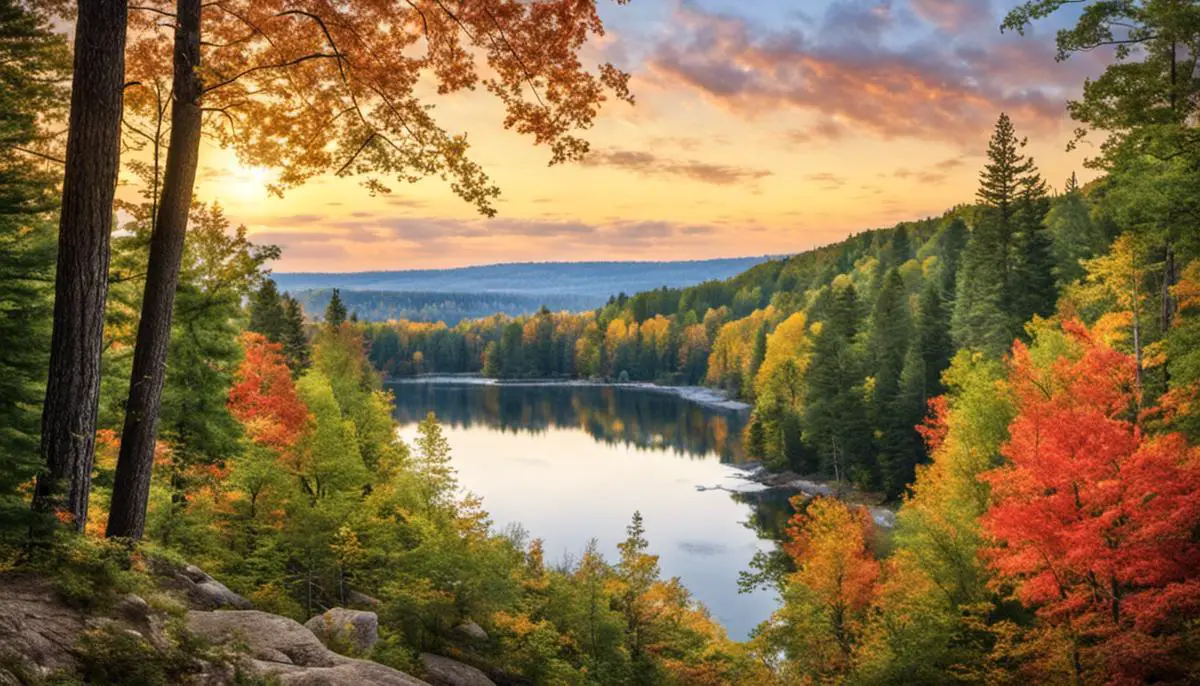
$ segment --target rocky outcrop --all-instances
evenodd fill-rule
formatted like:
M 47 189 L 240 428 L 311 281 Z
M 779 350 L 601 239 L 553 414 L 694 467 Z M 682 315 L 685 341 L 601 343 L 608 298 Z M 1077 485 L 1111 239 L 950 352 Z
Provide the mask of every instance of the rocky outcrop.
M 354 655 L 367 655 L 378 641 L 378 616 L 373 612 L 339 608 L 330 609 L 322 614 L 312 617 L 305 625 L 324 644 L 341 652 L 348 652 Z
M 204 609 L 210 609 L 233 608 L 241 610 L 248 610 L 253 608 L 252 603 L 243 597 L 235 593 L 223 584 L 217 581 L 196 566 L 189 564 L 176 571 L 175 578 L 176 584 L 185 591 L 189 599 L 194 605 Z
M 433 686 L 497 686 L 488 676 L 478 669 L 469 665 L 444 657 L 427 653 L 422 653 L 419 658 L 425 670 L 427 682 Z
M 7 576 L 0 579 L 0 657 L 21 664 L 23 669 L 43 679 L 56 672 L 72 672 L 77 665 L 73 650 L 78 638 L 88 627 L 85 613 L 63 604 L 49 583 L 29 576 Z
M 385 686 L 418 686 L 427 683 L 378 663 L 349 658 L 332 652 L 306 627 L 291 619 L 258 611 L 192 611 L 187 613 L 186 626 L 189 631 L 218 645 L 236 646 L 245 652 L 244 668 L 261 677 L 274 679 L 284 686 L 328 686 L 370 684 Z
M 309 629 L 289 618 L 251 610 L 194 610 L 186 612 L 183 630 L 213 646 L 213 650 L 180 654 L 177 628 L 168 629 L 172 617 L 156 610 L 138 595 L 129 594 L 101 604 L 105 610 L 84 610 L 64 603 L 49 581 L 31 575 L 0 574 L 0 686 L 64 679 L 69 682 L 78 679 L 85 661 L 81 638 L 106 633 L 137 638 L 149 655 L 170 655 L 171 660 L 183 660 L 179 673 L 170 677 L 178 683 L 214 685 L 238 683 L 238 673 L 262 676 L 285 686 L 360 686 L 367 684 L 386 686 L 420 686 L 427 683 L 381 664 L 342 656 L 328 649 Z M 188 578 L 196 585 L 213 587 L 225 598 L 222 586 L 193 572 Z M 205 605 L 217 596 L 202 590 Z M 168 585 L 178 590 L 177 578 Z

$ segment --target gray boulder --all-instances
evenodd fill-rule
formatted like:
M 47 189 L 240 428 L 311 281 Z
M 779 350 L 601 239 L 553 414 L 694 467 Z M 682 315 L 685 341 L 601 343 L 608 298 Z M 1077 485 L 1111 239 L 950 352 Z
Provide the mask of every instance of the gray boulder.
M 497 686 L 488 676 L 478 669 L 469 665 L 441 656 L 426 653 L 422 653 L 419 658 L 425 670 L 427 682 L 433 686 Z
M 324 646 L 312 632 L 297 622 L 288 618 L 259 611 L 192 611 L 187 613 L 186 624 L 189 631 L 216 644 L 231 644 L 247 653 L 244 667 L 255 675 L 276 680 L 284 686 L 332 686 L 370 684 L 385 686 L 423 686 L 425 682 L 380 664 L 346 657 L 333 652 Z
M 479 642 L 485 642 L 489 640 L 489 636 L 485 630 L 477 623 L 471 620 L 467 620 L 453 628 L 455 633 L 472 641 Z
M 248 610 L 253 608 L 253 604 L 243 597 L 235 593 L 223 584 L 217 581 L 197 567 L 189 564 L 176 573 L 176 580 L 186 591 L 190 600 L 199 607 L 205 609 L 218 609 L 230 607 L 242 610 Z
M 304 625 L 327 646 L 347 648 L 352 654 L 365 655 L 371 651 L 378 639 L 378 616 L 373 612 L 339 608 L 331 609 L 320 615 L 313 617 Z

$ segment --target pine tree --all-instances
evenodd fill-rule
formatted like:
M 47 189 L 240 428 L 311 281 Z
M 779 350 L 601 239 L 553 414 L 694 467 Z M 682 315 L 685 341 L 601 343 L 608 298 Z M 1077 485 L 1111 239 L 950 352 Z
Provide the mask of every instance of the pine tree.
M 299 301 L 285 293 L 282 297 L 284 313 L 282 343 L 285 357 L 294 377 L 298 376 L 311 365 L 311 356 L 310 345 L 305 329 L 303 309 Z
M 1054 201 L 1046 219 L 1046 225 L 1052 239 L 1055 259 L 1055 274 L 1060 288 L 1083 277 L 1085 273 L 1081 263 L 1102 253 L 1107 249 L 1108 242 L 1102 230 L 1092 218 L 1087 200 L 1078 187 L 1074 173 L 1068 183 L 1066 193 Z
M 347 316 L 347 310 L 341 298 L 339 289 L 334 288 L 332 291 L 331 299 L 326 308 L 324 318 L 327 326 L 331 328 L 336 329 L 346 322 Z
M 915 345 L 921 358 L 924 375 L 922 381 L 922 407 L 925 400 L 942 394 L 945 390 L 941 380 L 941 375 L 949 366 L 954 351 L 950 333 L 950 324 L 941 299 L 940 290 L 937 285 L 930 283 L 923 289 L 919 303 L 919 314 L 916 329 L 916 340 Z
M 1003 355 L 1011 342 L 1011 322 L 1006 309 L 1006 278 L 1003 264 L 998 256 L 1006 248 L 999 235 L 998 217 L 992 214 L 985 214 L 973 232 L 962 257 L 962 265 L 958 276 L 952 325 L 953 340 L 958 347 L 981 351 L 998 358 Z
M 868 460 L 870 437 L 862 386 L 864 377 L 860 355 L 855 345 L 859 319 L 857 295 L 852 284 L 838 286 L 829 306 L 829 311 L 814 341 L 812 360 L 808 369 L 805 401 L 804 430 L 805 439 L 819 459 L 821 472 L 839 481 L 853 478 L 860 481 L 869 481 L 871 465 Z
M 989 142 L 987 154 L 989 160 L 980 174 L 980 187 L 976 194 L 982 204 L 996 210 L 1000 216 L 1001 224 L 1007 228 L 1014 212 L 1016 203 L 1024 188 L 1023 179 L 1035 168 L 1032 160 L 1021 154 L 1021 149 L 1025 147 L 1027 140 L 1017 138 L 1012 122 L 1006 113 L 1001 113 Z
M 38 471 L 39 405 L 43 396 L 49 349 L 55 257 L 55 229 L 52 216 L 58 202 L 52 193 L 58 182 L 54 174 L 38 169 L 33 157 L 14 148 L 34 147 L 40 142 L 39 115 L 60 114 L 64 92 L 60 82 L 69 65 L 65 43 L 43 20 L 17 2 L 0 0 L 0 99 L 0 222 L 0 522 L 0 540 L 27 533 L 28 504 L 19 490 Z
M 275 282 L 268 278 L 263 280 L 261 287 L 254 294 L 250 302 L 250 319 L 247 329 L 261 334 L 274 343 L 283 343 L 285 336 L 285 311 Z
M 903 279 L 894 268 L 886 276 L 873 310 L 870 347 L 874 362 L 874 375 L 875 379 L 874 396 L 876 414 L 883 413 L 898 391 L 900 378 L 911 337 L 911 317 Z
M 978 197 L 984 206 L 964 253 L 956 297 L 953 333 L 959 346 L 977 349 L 993 355 L 1001 355 L 1021 332 L 1025 321 L 1033 314 L 1052 310 L 1056 296 L 1049 257 L 1049 242 L 1042 226 L 1047 209 L 1046 189 L 1033 160 L 1020 152 L 1028 141 L 1017 138 L 1011 120 L 1002 113 L 989 143 L 987 164 L 981 173 Z

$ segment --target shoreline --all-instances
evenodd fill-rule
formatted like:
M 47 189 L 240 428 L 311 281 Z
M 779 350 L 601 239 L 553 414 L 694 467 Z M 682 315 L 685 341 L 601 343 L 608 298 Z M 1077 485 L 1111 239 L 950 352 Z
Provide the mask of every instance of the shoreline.
M 745 480 L 761 485 L 766 489 L 789 490 L 808 499 L 816 497 L 835 497 L 847 503 L 867 508 L 876 525 L 885 529 L 893 529 L 896 524 L 896 509 L 883 504 L 883 498 L 878 494 L 863 492 L 848 486 L 839 489 L 837 483 L 807 478 L 790 471 L 771 472 L 760 462 L 729 465 L 739 471 Z
M 485 377 L 475 374 L 434 374 L 421 376 L 385 378 L 385 384 L 414 384 L 502 386 L 532 388 L 547 387 L 587 388 L 613 388 L 645 391 L 670 395 L 708 408 L 732 412 L 749 412 L 752 408 L 750 404 L 731 398 L 725 391 L 701 386 L 666 386 L 648 382 L 610 382 L 579 379 L 498 379 Z

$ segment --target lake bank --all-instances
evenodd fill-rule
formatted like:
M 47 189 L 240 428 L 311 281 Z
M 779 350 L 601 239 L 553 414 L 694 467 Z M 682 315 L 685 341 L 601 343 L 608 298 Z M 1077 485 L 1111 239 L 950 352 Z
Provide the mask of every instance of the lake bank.
M 877 525 L 886 529 L 894 529 L 896 522 L 896 509 L 884 504 L 884 495 L 861 491 L 843 484 L 808 478 L 790 471 L 772 472 L 759 461 L 732 465 L 741 472 L 746 480 L 768 488 L 788 490 L 807 498 L 820 497 L 835 497 L 849 503 L 866 507 Z
M 432 384 L 497 386 L 515 388 L 616 388 L 666 394 L 707 408 L 735 412 L 749 412 L 753 407 L 747 403 L 731 398 L 729 394 L 721 390 L 702 386 L 669 386 L 646 382 L 612 382 L 577 379 L 500 379 L 484 377 L 476 374 L 433 374 L 421 376 L 388 378 L 386 384 Z

